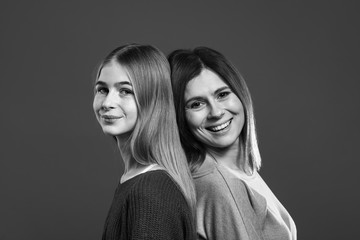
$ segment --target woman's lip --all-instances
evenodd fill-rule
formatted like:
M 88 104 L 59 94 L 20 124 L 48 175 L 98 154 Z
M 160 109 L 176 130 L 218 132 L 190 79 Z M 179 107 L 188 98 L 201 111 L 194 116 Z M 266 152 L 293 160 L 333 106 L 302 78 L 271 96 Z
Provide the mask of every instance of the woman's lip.
M 109 119 L 119 119 L 122 117 L 110 115 L 101 115 L 101 118 L 108 120 Z
M 231 123 L 232 119 L 229 120 L 221 124 L 215 126 L 209 127 L 208 127 L 205 129 L 213 133 L 222 133 L 227 130 L 228 130 Z
M 216 125 L 205 127 L 207 129 L 218 127 L 231 121 L 232 121 L 233 118 L 230 119 L 222 123 Z

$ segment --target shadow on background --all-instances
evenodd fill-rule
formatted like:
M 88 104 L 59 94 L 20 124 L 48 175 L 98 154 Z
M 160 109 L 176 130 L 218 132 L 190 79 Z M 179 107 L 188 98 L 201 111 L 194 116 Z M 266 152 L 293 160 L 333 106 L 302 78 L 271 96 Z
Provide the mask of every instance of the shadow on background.
M 355 184 L 359 182 L 359 139 L 359 79 L 357 69 L 359 65 L 359 16 L 353 1 L 286 1 L 251 3 L 198 1 L 194 2 L 116 1 L 101 4 L 97 1 L 56 2 L 2 1 L 0 7 L 1 55 L 1 111 L 0 190 L 0 239 L 100 239 L 106 214 L 122 169 L 116 147 L 112 139 L 103 135 L 92 112 L 93 74 L 97 64 L 108 52 L 117 46 L 132 42 L 153 44 L 167 53 L 176 48 L 190 48 L 203 45 L 219 50 L 239 68 L 247 81 L 253 96 L 263 162 L 262 175 L 297 223 L 299 239 L 346 239 L 357 235 L 357 222 L 359 194 Z

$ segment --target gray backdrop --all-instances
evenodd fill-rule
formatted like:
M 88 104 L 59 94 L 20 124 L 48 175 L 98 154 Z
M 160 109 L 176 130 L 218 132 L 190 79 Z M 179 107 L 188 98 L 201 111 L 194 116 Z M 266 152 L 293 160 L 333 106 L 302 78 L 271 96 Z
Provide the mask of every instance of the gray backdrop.
M 299 239 L 349 239 L 357 234 L 359 207 L 359 137 L 359 39 L 359 13 L 354 1 L 198 1 L 0 1 L 1 116 L 0 133 L 0 240 L 25 239 L 100 239 L 104 220 L 122 169 L 116 146 L 111 138 L 103 135 L 92 111 L 92 86 L 94 69 L 99 61 L 116 46 L 132 42 L 153 44 L 167 53 L 176 48 L 190 48 L 201 45 L 209 46 L 223 53 L 237 66 L 246 79 L 253 96 L 263 163 L 262 176 L 293 217 L 297 225 Z

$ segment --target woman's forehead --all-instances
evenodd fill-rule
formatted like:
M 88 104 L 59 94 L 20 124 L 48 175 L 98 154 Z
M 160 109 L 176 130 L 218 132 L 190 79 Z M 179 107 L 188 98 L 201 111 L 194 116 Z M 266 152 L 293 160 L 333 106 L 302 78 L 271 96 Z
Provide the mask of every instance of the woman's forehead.
M 119 64 L 111 62 L 102 67 L 97 82 L 102 82 L 108 85 L 123 84 L 130 84 L 131 86 L 131 80 L 128 75 L 126 68 L 125 68 Z
M 218 90 L 219 88 L 228 87 L 228 86 L 217 74 L 212 71 L 207 69 L 203 69 L 201 73 L 196 77 L 192 79 L 187 83 L 185 91 L 185 98 L 190 98 L 190 97 L 199 95 L 200 96 L 206 94 L 212 94 Z

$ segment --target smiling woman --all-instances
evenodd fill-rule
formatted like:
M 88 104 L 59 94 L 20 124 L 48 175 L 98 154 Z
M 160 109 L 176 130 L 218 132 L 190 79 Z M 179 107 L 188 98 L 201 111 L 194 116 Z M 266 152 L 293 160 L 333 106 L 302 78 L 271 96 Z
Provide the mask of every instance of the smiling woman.
M 99 68 L 95 84 L 93 107 L 97 119 L 104 133 L 115 138 L 126 170 L 122 175 L 114 196 L 105 224 L 102 239 L 106 240 L 119 239 L 195 239 L 195 191 L 185 155 L 181 145 L 177 127 L 170 78 L 170 68 L 166 57 L 155 47 L 145 45 L 129 44 L 115 49 L 105 58 Z
M 186 119 L 190 130 L 198 140 L 207 145 L 213 147 L 227 147 L 235 144 L 239 144 L 238 139 L 244 124 L 244 112 L 242 104 L 240 100 L 222 80 L 212 71 L 205 69 L 200 74 L 200 75 L 194 78 L 187 84 L 184 95 L 186 114 Z
M 96 83 L 95 88 L 95 94 L 93 106 L 96 116 L 105 134 L 116 136 L 122 135 L 131 131 L 135 126 L 137 118 L 137 108 L 133 92 L 132 85 L 127 73 L 123 67 L 112 60 L 109 64 L 103 67 Z
M 263 180 L 258 172 L 261 164 L 261 160 L 257 142 L 254 117 L 251 97 L 245 81 L 237 70 L 223 55 L 216 51 L 205 47 L 199 47 L 192 51 L 188 50 L 177 50 L 170 54 L 169 59 L 172 70 L 172 84 L 181 140 L 191 167 L 195 183 L 197 200 L 197 231 L 200 239 L 246 239 L 297 240 L 295 224 L 290 215 Z

